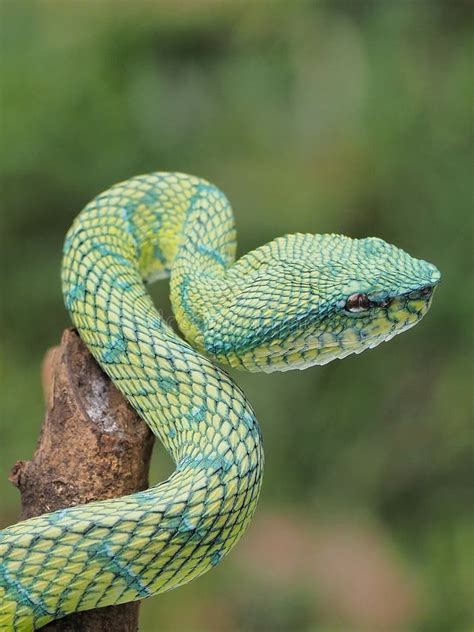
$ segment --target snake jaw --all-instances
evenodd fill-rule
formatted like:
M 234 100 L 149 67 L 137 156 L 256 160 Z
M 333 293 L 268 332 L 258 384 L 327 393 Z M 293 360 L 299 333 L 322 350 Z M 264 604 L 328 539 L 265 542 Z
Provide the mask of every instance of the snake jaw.
M 261 340 L 257 328 L 252 332 L 256 343 L 251 345 L 252 338 L 234 340 L 234 346 L 221 337 L 208 337 L 206 351 L 218 361 L 236 368 L 256 372 L 286 371 L 296 369 L 302 370 L 317 365 L 323 365 L 337 359 L 342 359 L 353 353 L 359 354 L 368 349 L 372 349 L 414 326 L 424 317 L 431 305 L 437 282 L 430 285 L 419 284 L 411 288 L 404 287 L 400 294 L 372 293 L 367 309 L 352 313 L 345 309 L 346 300 L 342 299 L 335 302 L 333 309 L 317 310 L 302 315 L 289 317 L 277 331 L 263 332 Z M 222 319 L 232 319 L 229 314 L 221 315 Z

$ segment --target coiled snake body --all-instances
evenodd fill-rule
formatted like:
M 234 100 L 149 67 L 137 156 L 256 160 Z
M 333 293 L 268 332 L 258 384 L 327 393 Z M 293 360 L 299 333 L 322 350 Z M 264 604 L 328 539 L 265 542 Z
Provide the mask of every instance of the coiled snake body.
M 223 193 L 200 178 L 174 173 L 153 173 L 120 183 L 94 199 L 77 217 L 66 237 L 62 275 L 65 304 L 77 329 L 97 361 L 170 452 L 177 465 L 174 474 L 166 481 L 134 495 L 64 509 L 13 525 L 0 533 L 0 630 L 33 630 L 67 613 L 136 600 L 177 587 L 216 565 L 240 538 L 254 511 L 262 482 L 263 458 L 261 435 L 252 407 L 230 377 L 205 357 L 257 372 L 309 367 L 374 346 L 417 323 L 430 306 L 432 291 L 441 276 L 435 267 L 375 238 L 356 240 L 337 235 L 291 235 L 275 240 L 235 261 L 236 238 L 232 210 Z M 173 313 L 189 345 L 162 320 L 146 291 L 144 282 L 169 275 Z

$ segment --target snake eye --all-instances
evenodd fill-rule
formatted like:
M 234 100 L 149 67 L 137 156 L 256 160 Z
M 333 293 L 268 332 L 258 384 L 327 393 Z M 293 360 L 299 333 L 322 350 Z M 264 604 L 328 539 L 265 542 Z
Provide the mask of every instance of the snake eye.
M 349 296 L 346 301 L 345 306 L 345 310 L 352 313 L 356 313 L 368 310 L 371 306 L 371 302 L 367 295 L 363 293 L 357 293 Z

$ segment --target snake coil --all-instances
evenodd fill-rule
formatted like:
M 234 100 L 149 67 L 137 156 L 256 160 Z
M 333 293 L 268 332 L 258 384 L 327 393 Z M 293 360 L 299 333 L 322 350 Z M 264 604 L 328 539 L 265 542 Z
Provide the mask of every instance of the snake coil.
M 154 173 L 119 183 L 97 197 L 78 215 L 65 239 L 62 274 L 64 301 L 74 323 L 98 363 L 169 451 L 176 463 L 176 470 L 165 482 L 133 495 L 64 509 L 13 525 L 0 533 L 0 630 L 33 630 L 68 613 L 141 599 L 180 586 L 215 566 L 239 540 L 254 512 L 262 482 L 263 458 L 261 434 L 252 408 L 235 382 L 209 359 L 257 372 L 308 367 L 372 347 L 415 324 L 427 312 L 439 274 L 435 267 L 377 239 L 354 240 L 338 235 L 291 235 L 277 239 L 235 261 L 236 239 L 232 210 L 223 193 L 203 179 L 176 173 Z M 175 316 L 187 343 L 163 321 L 146 291 L 145 282 L 170 275 L 170 296 Z

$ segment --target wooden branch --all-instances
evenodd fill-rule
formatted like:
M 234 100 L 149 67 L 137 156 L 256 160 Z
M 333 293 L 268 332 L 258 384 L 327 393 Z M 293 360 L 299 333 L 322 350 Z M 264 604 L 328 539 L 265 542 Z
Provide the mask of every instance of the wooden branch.
M 36 451 L 31 461 L 18 461 L 11 471 L 10 480 L 21 491 L 22 507 L 21 520 L 66 507 L 96 500 L 120 496 L 148 487 L 148 472 L 154 437 L 146 425 L 133 410 L 99 367 L 75 331 L 70 329 L 64 331 L 60 345 L 48 351 L 43 362 L 42 379 L 46 402 L 46 413 Z M 49 632 L 133 632 L 138 629 L 138 602 L 73 614 L 47 625 L 42 629 Z

